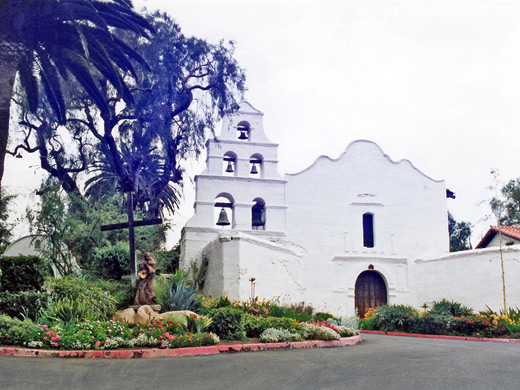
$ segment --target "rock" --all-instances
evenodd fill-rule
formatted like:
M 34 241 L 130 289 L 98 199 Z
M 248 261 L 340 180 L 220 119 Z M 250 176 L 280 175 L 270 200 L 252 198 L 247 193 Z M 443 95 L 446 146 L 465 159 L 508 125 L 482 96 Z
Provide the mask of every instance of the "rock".
M 135 323 L 143 324 L 150 320 L 157 319 L 163 320 L 169 317 L 177 318 L 176 322 L 186 324 L 186 316 L 193 315 L 199 316 L 197 314 L 189 310 L 176 311 L 172 311 L 164 313 L 160 313 L 153 309 L 159 308 L 160 311 L 160 305 L 143 305 L 141 306 L 131 306 L 131 307 L 116 313 L 116 318 L 130 324 L 137 324 Z
M 127 308 L 127 309 L 116 312 L 116 318 L 121 321 L 123 321 L 130 324 L 133 324 L 135 319 L 135 310 L 132 308 Z
M 144 306 L 140 306 L 136 313 L 134 321 L 134 323 L 140 323 L 142 324 L 157 317 L 159 313 L 155 311 L 148 305 L 142 305 Z

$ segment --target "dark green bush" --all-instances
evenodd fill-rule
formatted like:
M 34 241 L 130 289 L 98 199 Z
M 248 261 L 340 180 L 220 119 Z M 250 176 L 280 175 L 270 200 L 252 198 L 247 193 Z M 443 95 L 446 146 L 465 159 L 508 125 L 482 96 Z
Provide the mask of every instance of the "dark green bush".
M 314 319 L 319 322 L 324 321 L 325 321 L 330 318 L 334 319 L 335 318 L 332 314 L 325 312 L 317 312 L 311 317 Z
M 448 315 L 443 315 L 427 313 L 423 315 L 415 317 L 413 321 L 408 330 L 412 333 L 427 334 L 438 335 L 447 334 L 447 329 L 449 324 L 453 317 Z
M 10 317 L 6 315 L 0 315 L 0 345 L 16 345 L 23 346 L 24 342 L 28 342 L 34 339 L 40 330 L 39 326 L 29 320 L 22 321 L 18 319 Z
M 108 292 L 111 297 L 115 300 L 117 309 L 123 309 L 127 308 L 133 304 L 135 293 L 131 286 L 130 280 L 124 280 L 120 281 L 110 280 L 97 279 L 88 281 L 91 285 L 100 289 L 104 292 Z
M 282 317 L 291 318 L 303 322 L 309 321 L 313 316 L 307 312 L 299 311 L 287 307 L 277 306 L 272 305 L 270 308 L 268 315 L 275 317 Z
M 128 243 L 116 242 L 116 244 L 100 248 L 95 251 L 92 257 L 92 265 L 91 272 L 99 278 L 113 280 L 121 280 L 124 275 L 130 274 L 129 257 L 129 247 Z
M 226 307 L 222 308 L 212 308 L 203 310 L 203 315 L 211 318 L 213 321 L 208 330 L 218 335 L 222 340 L 242 340 L 246 339 L 245 325 L 244 318 L 244 314 L 241 310 L 231 307 Z
M 287 330 L 292 333 L 296 333 L 301 330 L 301 326 L 296 320 L 291 318 L 277 317 L 265 317 L 257 316 L 249 314 L 244 314 L 245 329 L 247 337 L 258 338 L 266 329 L 271 328 L 282 330 Z
M 66 299 L 77 302 L 79 304 L 86 304 L 89 309 L 92 313 L 93 318 L 101 320 L 108 320 L 115 314 L 116 308 L 116 303 L 114 299 L 109 293 L 102 290 L 93 283 L 82 279 L 74 279 L 70 276 L 65 278 L 48 280 L 45 284 L 45 288 L 54 301 Z
M 465 306 L 455 301 L 449 301 L 446 299 L 442 299 L 441 301 L 437 301 L 433 302 L 431 310 L 429 312 L 433 314 L 443 315 L 462 316 L 467 316 L 473 314 L 473 309 Z
M 468 335 L 482 337 L 494 337 L 504 335 L 507 331 L 506 327 L 500 324 L 494 325 L 490 319 L 473 315 L 468 316 L 459 316 L 452 318 L 452 319 L 449 325 L 449 333 L 456 335 Z
M 33 290 L 31 291 L 24 291 L 15 293 L 7 292 L 0 292 L 0 314 L 4 314 L 14 318 L 15 317 L 20 319 L 29 318 L 36 321 L 43 309 L 47 307 L 48 295 L 45 291 L 40 292 Z
M 44 282 L 45 275 L 49 275 L 49 268 L 43 259 L 37 256 L 0 256 L 0 268 L 2 272 L 0 275 L 0 292 L 16 292 L 34 290 L 40 290 Z
M 375 311 L 376 313 L 374 317 L 374 329 L 378 330 L 393 331 L 408 331 L 412 326 L 417 315 L 413 307 L 405 305 L 386 305 L 377 307 Z

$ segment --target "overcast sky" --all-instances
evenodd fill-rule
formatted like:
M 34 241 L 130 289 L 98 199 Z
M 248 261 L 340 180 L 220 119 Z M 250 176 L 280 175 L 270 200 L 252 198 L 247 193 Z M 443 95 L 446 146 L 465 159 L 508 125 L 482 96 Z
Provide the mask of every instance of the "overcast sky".
M 264 114 L 264 129 L 270 140 L 279 144 L 279 170 L 282 175 L 303 170 L 322 154 L 336 159 L 353 140 L 366 139 L 376 142 L 393 161 L 408 159 L 421 171 L 436 180 L 445 180 L 446 186 L 456 193 L 457 199 L 448 199 L 448 207 L 457 220 L 470 221 L 474 226 L 473 246 L 493 221 L 480 221 L 489 211 L 487 205 L 476 205 L 489 197 L 490 168 L 498 169 L 503 181 L 519 177 L 520 81 L 520 2 L 495 0 L 363 0 L 355 1 L 307 0 L 299 1 L 277 0 L 135 0 L 136 8 L 162 9 L 174 17 L 186 35 L 193 35 L 214 42 L 224 39 L 236 41 L 236 58 L 247 73 L 246 99 Z M 33 168 L 15 166 L 9 158 L 5 183 L 13 189 L 29 188 L 36 179 Z M 185 202 L 175 223 L 178 232 L 192 212 L 194 193 L 188 188 Z M 203 169 L 200 164 L 191 170 L 192 177 Z

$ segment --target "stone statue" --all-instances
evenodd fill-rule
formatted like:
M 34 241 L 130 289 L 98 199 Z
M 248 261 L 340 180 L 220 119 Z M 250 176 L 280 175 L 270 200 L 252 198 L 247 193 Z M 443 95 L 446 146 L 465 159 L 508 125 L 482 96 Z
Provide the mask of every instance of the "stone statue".
M 156 302 L 156 297 L 153 290 L 153 280 L 155 272 L 155 266 L 156 262 L 151 256 L 149 252 L 144 252 L 143 259 L 140 261 L 137 274 L 138 276 L 138 282 L 137 289 L 134 301 L 134 305 L 154 305 Z

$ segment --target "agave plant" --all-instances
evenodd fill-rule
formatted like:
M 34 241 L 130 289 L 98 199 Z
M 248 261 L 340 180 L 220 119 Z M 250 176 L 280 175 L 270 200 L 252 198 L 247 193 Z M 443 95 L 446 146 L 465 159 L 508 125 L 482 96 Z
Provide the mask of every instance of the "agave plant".
M 168 286 L 167 291 L 163 295 L 162 299 L 163 307 L 167 308 L 172 311 L 185 310 L 191 310 L 195 311 L 200 307 L 200 303 L 197 297 L 197 293 L 194 286 L 188 286 L 184 280 L 181 280 L 175 288 L 171 282 Z

